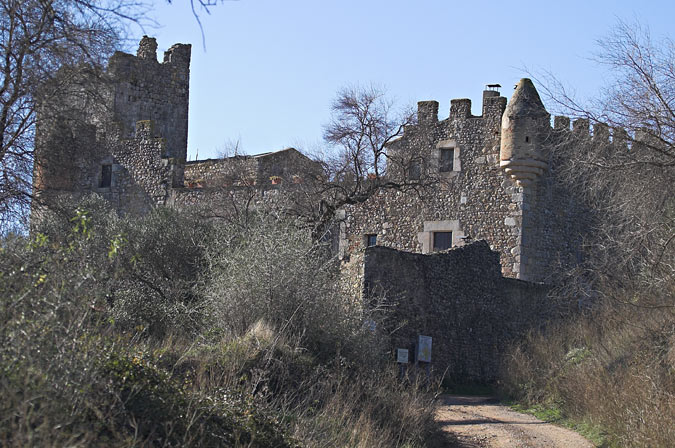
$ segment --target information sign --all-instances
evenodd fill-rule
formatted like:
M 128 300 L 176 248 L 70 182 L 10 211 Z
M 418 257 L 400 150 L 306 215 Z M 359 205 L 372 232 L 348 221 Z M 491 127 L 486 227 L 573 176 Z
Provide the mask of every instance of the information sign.
M 432 337 L 428 336 L 419 335 L 418 337 L 417 356 L 417 360 L 423 362 L 431 362 Z
M 406 364 L 409 362 L 408 351 L 407 349 L 399 349 L 401 348 L 397 349 L 397 362 L 399 363 Z

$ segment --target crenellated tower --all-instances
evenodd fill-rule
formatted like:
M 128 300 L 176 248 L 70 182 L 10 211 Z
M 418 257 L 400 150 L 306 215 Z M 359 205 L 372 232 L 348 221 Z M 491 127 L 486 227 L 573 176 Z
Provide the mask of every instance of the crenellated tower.
M 36 137 L 36 151 L 34 177 L 36 204 L 42 202 L 49 206 L 50 198 L 61 196 L 77 197 L 90 192 L 96 192 L 110 201 L 121 212 L 144 212 L 154 205 L 167 202 L 172 187 L 182 187 L 187 150 L 189 85 L 191 45 L 175 44 L 164 53 L 162 62 L 157 61 L 157 41 L 145 35 L 140 42 L 136 56 L 118 51 L 110 59 L 106 70 L 100 73 L 88 68 L 64 68 L 60 74 L 63 78 L 59 96 L 39 109 Z
M 113 89 L 113 100 L 112 121 L 120 125 L 122 136 L 126 138 L 134 136 L 136 123 L 141 120 L 153 120 L 155 136 L 165 138 L 167 157 L 185 160 L 187 151 L 189 88 L 189 70 L 191 55 L 191 46 L 187 44 L 175 44 L 165 52 L 161 64 L 157 59 L 157 44 L 155 39 L 144 36 L 140 42 L 136 56 L 117 51 L 110 59 L 107 70 Z

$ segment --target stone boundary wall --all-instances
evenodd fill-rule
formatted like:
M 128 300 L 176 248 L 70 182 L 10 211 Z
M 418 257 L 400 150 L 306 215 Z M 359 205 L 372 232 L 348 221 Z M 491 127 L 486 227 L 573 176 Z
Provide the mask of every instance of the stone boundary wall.
M 249 157 L 241 156 L 235 156 L 221 159 L 211 159 L 187 162 L 185 168 L 185 187 L 192 187 L 201 188 L 208 187 L 223 187 L 253 185 L 255 184 L 257 166 L 255 160 Z
M 404 252 L 389 248 L 376 246 L 366 249 L 364 271 L 364 295 L 369 298 L 372 294 L 383 294 L 394 304 L 392 313 L 385 325 L 385 331 L 391 332 L 392 349 L 401 348 L 413 349 L 417 335 L 431 336 L 433 340 L 432 353 L 432 368 L 435 375 L 445 374 L 449 380 L 460 383 L 489 383 L 496 380 L 501 357 L 508 345 L 531 329 L 543 325 L 551 314 L 551 306 L 547 297 L 549 286 L 502 277 L 498 252 L 491 250 L 484 240 L 461 247 L 428 255 Z

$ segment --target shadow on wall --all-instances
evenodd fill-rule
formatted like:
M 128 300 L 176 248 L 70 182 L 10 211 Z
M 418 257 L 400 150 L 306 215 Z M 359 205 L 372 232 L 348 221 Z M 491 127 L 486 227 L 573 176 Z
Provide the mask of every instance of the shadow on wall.
M 364 278 L 364 298 L 383 293 L 394 305 L 387 329 L 391 334 L 392 348 L 408 348 L 415 345 L 418 335 L 432 336 L 433 341 L 432 367 L 436 374 L 446 372 L 448 380 L 459 383 L 491 383 L 496 379 L 502 354 L 510 342 L 530 329 L 544 324 L 553 313 L 551 302 L 547 298 L 550 286 L 502 277 L 498 253 L 491 250 L 486 241 L 479 241 L 466 246 L 428 255 L 405 252 L 379 246 L 369 247 L 365 253 Z

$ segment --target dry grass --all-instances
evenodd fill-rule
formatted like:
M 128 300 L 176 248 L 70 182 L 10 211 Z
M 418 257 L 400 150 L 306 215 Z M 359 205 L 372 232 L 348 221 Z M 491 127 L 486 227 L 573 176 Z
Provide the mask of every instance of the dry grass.
M 559 408 L 567 417 L 596 425 L 606 432 L 606 443 L 612 446 L 665 447 L 675 446 L 675 355 L 675 316 L 671 307 L 645 308 L 613 302 L 600 307 L 590 315 L 551 327 L 546 332 L 533 334 L 523 343 L 512 349 L 503 370 L 503 388 L 505 392 L 529 405 L 542 404 Z
M 355 366 L 343 358 L 329 364 L 320 364 L 298 344 L 298 340 L 281 334 L 266 323 L 258 320 L 242 338 L 224 337 L 213 343 L 180 347 L 176 340 L 162 347 L 165 353 L 183 351 L 179 359 L 172 361 L 175 371 L 189 372 L 193 386 L 205 394 L 215 390 L 239 391 L 249 397 L 260 408 L 266 409 L 287 423 L 286 427 L 293 439 L 308 447 L 367 447 L 426 446 L 426 439 L 435 429 L 433 418 L 435 409 L 434 394 L 420 385 L 402 385 L 397 377 L 395 366 L 371 366 L 364 368 Z

